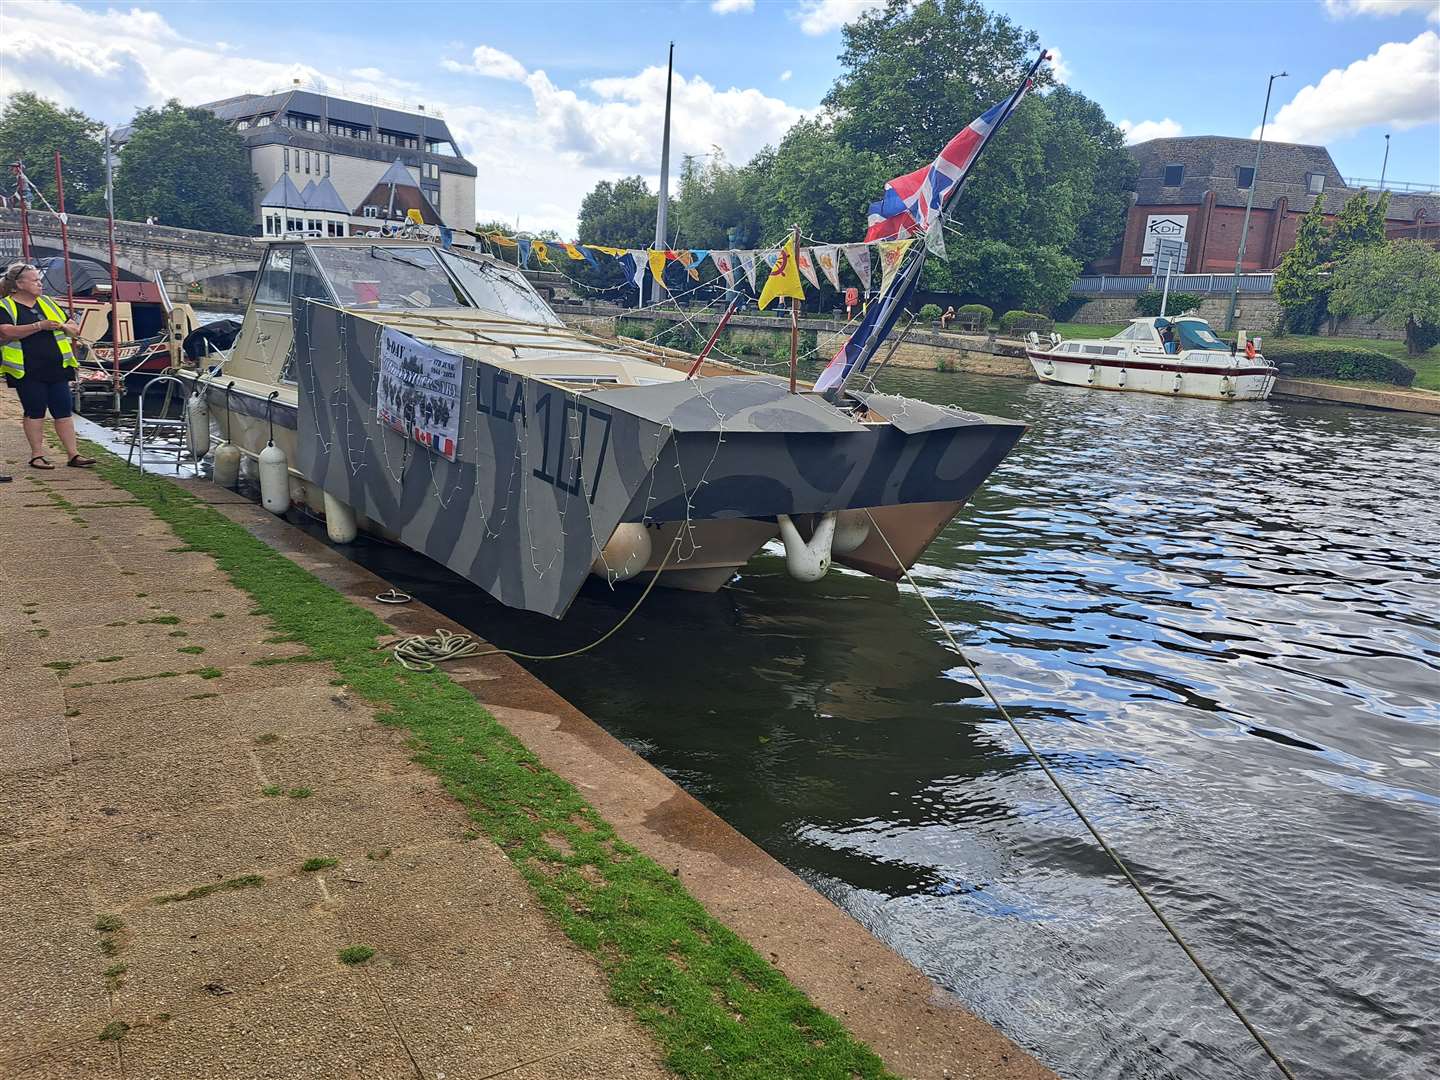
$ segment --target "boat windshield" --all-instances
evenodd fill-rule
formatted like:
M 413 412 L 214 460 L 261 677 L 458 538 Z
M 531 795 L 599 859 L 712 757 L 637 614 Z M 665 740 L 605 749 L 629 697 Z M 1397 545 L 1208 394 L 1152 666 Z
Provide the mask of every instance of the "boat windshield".
M 339 246 L 315 245 L 311 250 L 335 289 L 339 303 L 346 308 L 407 309 L 470 307 L 470 303 L 450 281 L 432 248 L 421 246 L 390 246 L 373 244 L 366 246 Z
M 1230 351 L 1230 345 L 1220 340 L 1204 322 L 1185 320 L 1174 323 L 1178 333 L 1181 350 L 1191 350 Z
M 560 325 L 561 320 L 535 291 L 519 270 L 490 259 L 475 259 L 449 252 L 442 252 L 441 257 L 459 280 L 478 307 L 524 321 Z

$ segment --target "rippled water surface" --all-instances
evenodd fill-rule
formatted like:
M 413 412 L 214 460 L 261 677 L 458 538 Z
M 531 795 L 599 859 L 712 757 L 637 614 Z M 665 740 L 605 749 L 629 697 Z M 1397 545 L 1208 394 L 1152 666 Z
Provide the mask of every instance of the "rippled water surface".
M 1438 1076 L 1440 823 L 1440 423 L 1431 418 L 1284 403 L 1226 404 L 1048 387 L 1017 381 L 896 370 L 884 388 L 1031 422 L 1027 436 L 915 569 L 921 587 L 1041 752 L 1301 1077 L 1344 1079 Z M 621 637 L 583 658 L 534 667 L 541 677 L 868 926 L 932 978 L 1068 1078 L 1267 1076 L 1271 1067 L 1092 842 L 976 687 L 910 590 L 844 572 L 801 587 L 769 557 L 716 597 L 656 591 Z M 556 651 L 589 641 L 621 615 L 635 594 L 588 587 L 563 625 L 503 610 L 412 555 L 369 548 L 360 555 L 502 645 Z

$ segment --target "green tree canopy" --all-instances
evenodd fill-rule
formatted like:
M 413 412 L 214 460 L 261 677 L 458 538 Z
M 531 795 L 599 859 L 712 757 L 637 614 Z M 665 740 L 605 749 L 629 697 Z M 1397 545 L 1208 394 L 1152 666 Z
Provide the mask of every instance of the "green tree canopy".
M 654 243 L 658 196 L 650 191 L 643 178 L 637 175 L 614 181 L 601 181 L 585 197 L 580 206 L 578 225 L 580 242 L 620 247 L 647 247 Z
M 1350 196 L 1332 222 L 1326 220 L 1322 198 L 1317 197 L 1299 226 L 1294 246 L 1285 254 L 1275 272 L 1274 287 L 1277 301 L 1284 311 L 1285 328 L 1297 333 L 1314 333 L 1327 316 L 1340 316 L 1328 303 L 1334 283 L 1330 273 L 1337 263 L 1362 248 L 1384 243 L 1389 194 L 1384 192 L 1373 203 L 1365 190 Z
M 143 109 L 133 120 L 131 137 L 123 149 L 115 184 L 116 215 L 138 221 L 154 214 L 162 224 L 243 235 L 254 232 L 254 200 L 259 185 L 251 168 L 248 149 L 224 121 L 205 109 L 183 107 L 173 98 L 161 109 Z
M 0 114 L 0 160 L 7 166 L 16 161 L 23 162 L 30 180 L 58 210 L 53 161 L 54 151 L 61 151 L 67 212 L 103 213 L 105 174 L 102 138 L 104 126 L 75 109 L 65 109 L 28 91 L 20 91 L 9 98 Z M 11 185 L 8 175 L 4 186 L 9 189 Z M 41 205 L 37 199 L 31 205 Z
M 1392 242 L 1364 244 L 1355 248 L 1335 265 L 1329 301 L 1330 311 L 1338 316 L 1355 315 L 1406 328 L 1407 355 L 1418 356 L 1440 340 L 1440 253 L 1419 240 L 1401 240 Z

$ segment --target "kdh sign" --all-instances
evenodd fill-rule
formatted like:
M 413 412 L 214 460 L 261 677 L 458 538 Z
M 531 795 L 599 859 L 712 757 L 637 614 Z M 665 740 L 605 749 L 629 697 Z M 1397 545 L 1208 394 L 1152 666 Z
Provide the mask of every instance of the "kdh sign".
M 1189 216 L 1175 215 L 1148 215 L 1145 228 L 1141 261 L 1142 266 L 1154 266 L 1156 248 L 1161 240 L 1185 242 Z

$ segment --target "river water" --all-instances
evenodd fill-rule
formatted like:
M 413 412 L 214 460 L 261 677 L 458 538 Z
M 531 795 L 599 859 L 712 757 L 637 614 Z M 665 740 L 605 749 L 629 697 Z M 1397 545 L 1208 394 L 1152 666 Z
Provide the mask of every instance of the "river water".
M 1284 402 L 1229 404 L 1050 387 L 1023 381 L 900 370 L 882 375 L 882 389 L 1030 422 L 1027 436 L 914 569 L 921 588 L 1033 742 L 1204 959 L 1301 1077 L 1344 1080 L 1440 1076 L 1440 556 L 1440 420 Z M 579 658 L 532 666 L 541 678 L 871 929 L 927 975 L 1067 1078 L 1260 1077 L 1278 1074 L 1102 854 L 979 690 L 911 590 L 839 570 L 810 587 L 790 581 L 779 558 L 763 558 L 715 596 L 657 590 L 618 638 Z M 588 585 L 563 624 L 503 609 L 429 562 L 405 552 L 361 543 L 354 555 L 502 646 L 550 653 L 592 641 L 632 604 L 635 592 Z

